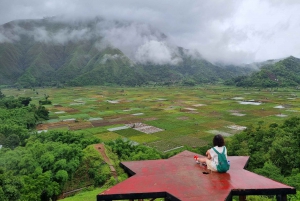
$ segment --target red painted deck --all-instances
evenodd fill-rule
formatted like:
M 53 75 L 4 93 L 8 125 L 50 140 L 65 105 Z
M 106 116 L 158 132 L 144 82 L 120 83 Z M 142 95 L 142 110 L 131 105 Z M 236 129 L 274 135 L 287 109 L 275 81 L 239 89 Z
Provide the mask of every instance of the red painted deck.
M 97 196 L 97 201 L 105 200 L 124 199 L 130 196 L 137 198 L 147 198 L 144 196 L 156 195 L 154 194 L 165 193 L 171 196 L 172 200 L 192 201 L 207 200 L 213 201 L 230 200 L 232 195 L 267 195 L 294 194 L 297 192 L 294 188 L 272 180 L 248 171 L 244 169 L 249 158 L 248 156 L 232 156 L 228 157 L 231 165 L 230 170 L 226 173 L 220 173 L 212 172 L 208 174 L 202 174 L 206 171 L 206 167 L 195 163 L 193 156 L 198 154 L 188 151 L 184 151 L 168 159 L 125 162 L 121 162 L 123 167 L 134 175 L 122 182 L 105 191 Z

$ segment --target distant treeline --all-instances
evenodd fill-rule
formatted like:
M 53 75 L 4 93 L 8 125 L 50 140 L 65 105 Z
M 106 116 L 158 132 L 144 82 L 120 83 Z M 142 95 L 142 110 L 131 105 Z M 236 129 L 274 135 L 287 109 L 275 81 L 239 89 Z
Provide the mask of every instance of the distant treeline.
M 300 59 L 294 57 L 290 57 L 276 63 L 263 66 L 260 71 L 254 72 L 249 76 L 238 76 L 229 80 L 224 83 L 227 85 L 234 85 L 240 87 L 259 87 L 263 88 L 286 87 L 291 86 L 298 87 L 300 84 Z

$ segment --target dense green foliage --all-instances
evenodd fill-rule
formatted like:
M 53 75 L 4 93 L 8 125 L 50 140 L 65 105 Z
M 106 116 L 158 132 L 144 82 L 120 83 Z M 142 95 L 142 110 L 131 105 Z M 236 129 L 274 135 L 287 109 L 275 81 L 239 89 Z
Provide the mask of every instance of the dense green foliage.
M 41 120 L 45 120 L 49 118 L 49 112 L 45 107 L 41 105 L 37 106 L 30 104 L 31 98 L 25 97 L 19 97 L 17 100 L 13 97 L 5 97 L 3 94 L 1 99 L 0 97 L 0 144 L 4 147 L 13 149 L 19 145 L 24 145 L 26 140 L 29 136 L 29 133 L 27 129 L 35 128 L 36 124 Z
M 235 85 L 241 87 L 265 87 L 263 88 L 272 87 L 277 87 L 298 86 L 300 83 L 300 59 L 291 56 L 285 59 L 274 64 L 269 64 L 264 66 L 257 72 L 252 73 L 250 76 L 239 76 L 225 82 L 225 84 L 231 85 Z
M 103 164 L 97 151 L 86 147 L 91 144 L 100 143 L 99 139 L 94 137 L 78 133 L 64 132 L 55 131 L 44 133 L 35 133 L 31 131 L 40 120 L 48 119 L 48 111 L 41 105 L 37 106 L 30 104 L 31 98 L 21 98 L 5 97 L 3 94 L 0 99 L 0 143 L 2 147 L 0 151 L 0 200 L 6 201 L 21 200 L 49 200 L 49 198 L 56 200 L 63 190 L 72 185 L 74 188 L 79 187 L 85 187 L 85 185 L 99 185 L 104 184 L 109 177 L 110 173 L 108 165 Z M 82 177 L 82 175 L 89 175 L 82 179 L 81 183 L 73 181 L 74 177 Z
M 50 197 L 55 201 L 62 191 L 67 181 L 71 180 L 78 169 L 82 161 L 86 161 L 89 156 L 83 150 L 90 144 L 99 143 L 99 139 L 69 132 L 46 132 L 48 133 L 32 134 L 24 147 L 20 146 L 12 150 L 4 148 L 0 150 L 0 164 L 3 169 L 2 174 L 3 182 L 9 182 L 1 189 L 4 193 L 5 200 L 49 200 Z M 103 176 L 100 171 L 99 174 L 93 174 L 88 178 L 91 179 L 98 178 L 96 182 L 91 182 L 94 184 L 104 183 L 105 179 L 107 179 L 107 172 Z M 85 171 L 92 172 L 96 168 L 101 170 L 101 160 L 99 160 L 97 164 L 90 163 L 90 170 L 88 167 Z M 7 180 L 10 175 L 14 175 L 15 179 L 12 181 Z M 17 189 L 14 191 L 9 193 L 10 189 Z
M 300 118 L 299 117 L 293 117 L 285 121 L 282 125 L 275 124 L 265 125 L 260 121 L 257 126 L 251 126 L 241 133 L 236 135 L 230 139 L 228 145 L 229 155 L 249 155 L 250 159 L 248 169 L 272 179 L 285 183 L 300 190 Z
M 135 145 L 130 141 L 123 140 L 121 139 L 117 139 L 117 140 L 109 142 L 108 144 L 111 148 L 114 153 L 118 155 L 118 156 L 121 161 L 138 160 L 140 160 L 161 159 L 162 155 L 156 150 L 152 148 L 141 145 Z

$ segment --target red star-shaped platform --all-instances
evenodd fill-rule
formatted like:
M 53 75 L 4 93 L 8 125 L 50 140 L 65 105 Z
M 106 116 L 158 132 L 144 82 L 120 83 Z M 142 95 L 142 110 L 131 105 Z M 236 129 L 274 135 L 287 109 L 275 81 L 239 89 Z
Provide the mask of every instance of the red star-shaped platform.
M 208 172 L 205 166 L 195 163 L 193 156 L 198 154 L 188 151 L 184 151 L 168 159 L 122 162 L 121 165 L 133 176 L 98 195 L 97 196 L 97 201 L 108 200 L 133 199 L 152 198 L 167 198 L 167 200 L 197 201 L 202 200 L 218 201 L 223 200 L 231 200 L 233 195 L 276 195 L 286 197 L 286 194 L 296 194 L 295 188 L 283 184 L 251 172 L 244 169 L 248 161 L 249 156 L 228 156 L 231 165 L 230 170 L 226 173 L 209 172 L 209 175 L 202 172 Z

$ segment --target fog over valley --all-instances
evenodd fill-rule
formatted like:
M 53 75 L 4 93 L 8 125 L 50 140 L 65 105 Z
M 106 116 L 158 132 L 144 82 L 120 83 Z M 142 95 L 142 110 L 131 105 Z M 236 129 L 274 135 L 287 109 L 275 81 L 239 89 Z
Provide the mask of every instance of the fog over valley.
M 16 21 L 5 25 L 0 28 L 0 43 L 19 41 L 22 34 L 23 34 L 32 38 L 37 42 L 63 45 L 69 42 L 75 42 L 87 40 L 96 40 L 95 45 L 100 51 L 108 47 L 111 47 L 119 49 L 128 57 L 135 62 L 144 63 L 151 62 L 162 65 L 163 64 L 177 64 L 180 59 L 178 56 L 177 47 L 163 34 L 149 25 L 140 23 L 121 21 L 111 21 L 99 18 L 95 18 L 90 20 L 80 20 L 71 22 L 57 17 L 47 18 L 41 21 L 39 20 L 26 20 Z
M 32 37 L 38 42 L 64 44 L 71 41 L 86 40 L 97 37 L 97 48 L 104 48 L 110 46 L 120 49 L 123 53 L 133 61 L 143 63 L 154 62 L 160 65 L 167 64 L 176 64 L 181 61 L 178 47 L 182 47 L 191 55 L 203 58 L 213 63 L 237 64 L 259 62 L 271 59 L 279 59 L 291 56 L 300 57 L 300 41 L 298 40 L 300 15 L 298 11 L 300 7 L 300 2 L 293 0 L 278 1 L 264 0 L 227 1 L 219 0 L 201 2 L 197 1 L 150 1 L 142 2 L 134 0 L 122 1 L 91 0 L 85 1 L 41 1 L 35 0 L 21 1 L 0 1 L 0 11 L 1 15 L 0 22 L 3 26 L 0 29 L 0 43 L 18 41 L 20 34 L 26 34 Z M 4 25 L 12 21 L 26 19 L 42 19 L 51 21 L 55 24 L 64 23 L 69 25 L 54 27 L 50 30 L 40 22 L 33 27 L 19 27 L 18 22 L 13 22 L 14 26 L 9 29 Z

